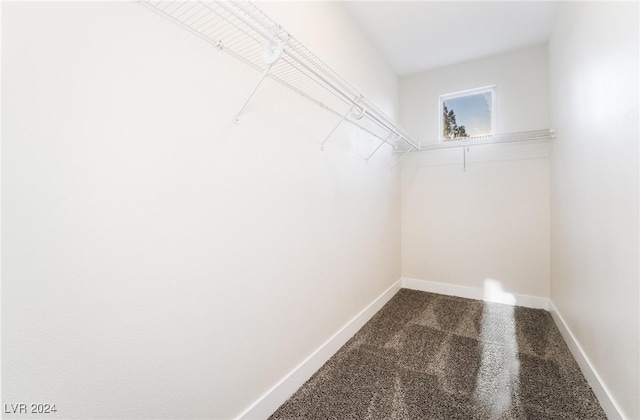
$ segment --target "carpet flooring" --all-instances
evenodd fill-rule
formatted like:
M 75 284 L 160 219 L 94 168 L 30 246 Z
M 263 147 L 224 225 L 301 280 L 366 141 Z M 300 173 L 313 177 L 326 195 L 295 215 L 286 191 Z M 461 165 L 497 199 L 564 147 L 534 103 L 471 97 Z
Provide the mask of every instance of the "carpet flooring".
M 380 311 L 284 404 L 269 419 L 606 419 L 605 415 L 547 311 L 401 289 Z

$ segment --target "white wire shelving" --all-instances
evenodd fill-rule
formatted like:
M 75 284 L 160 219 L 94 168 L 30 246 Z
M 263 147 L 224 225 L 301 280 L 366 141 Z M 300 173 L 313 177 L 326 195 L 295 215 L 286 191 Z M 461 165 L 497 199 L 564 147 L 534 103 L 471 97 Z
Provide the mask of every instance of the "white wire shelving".
M 416 152 L 455 148 L 463 148 L 463 155 L 464 167 L 466 170 L 466 152 L 472 147 L 482 145 L 486 145 L 506 143 L 512 143 L 537 140 L 549 140 L 555 138 L 556 134 L 554 129 L 540 129 L 534 130 L 470 137 L 457 138 L 444 141 L 421 143 L 417 150 L 415 149 L 398 147 L 395 152 L 403 154 L 400 160 L 410 152 Z
M 470 137 L 458 138 L 439 142 L 423 143 L 419 148 L 420 151 L 446 148 L 461 147 L 465 147 L 490 144 L 504 143 L 543 139 L 550 139 L 555 137 L 555 130 L 551 129 L 541 129 L 535 130 L 498 134 Z
M 381 141 L 366 158 L 366 162 L 385 144 L 391 146 L 400 157 L 395 161 L 394 167 L 409 153 L 448 148 L 462 147 L 466 166 L 466 153 L 471 146 L 554 138 L 555 130 L 545 129 L 423 143 L 412 138 L 388 116 L 256 6 L 250 2 L 237 0 L 199 0 L 195 1 L 153 0 L 140 0 L 140 3 L 152 9 L 213 45 L 261 72 L 260 77 L 237 114 L 236 123 L 240 121 L 241 114 L 264 80 L 269 77 L 284 85 L 340 118 L 321 144 L 321 150 L 332 135 L 343 122 L 354 124 Z
M 405 132 L 388 116 L 311 52 L 256 6 L 250 2 L 201 0 L 197 1 L 164 1 L 142 0 L 141 3 L 158 12 L 223 51 L 228 53 L 261 72 L 259 79 L 236 116 L 236 124 L 240 121 L 241 114 L 266 77 L 270 77 L 279 82 L 325 109 L 341 117 L 322 143 L 321 150 L 341 123 L 346 122 L 354 124 L 378 139 L 380 143 L 366 159 L 368 161 L 385 143 L 396 151 L 420 151 L 420 145 Z

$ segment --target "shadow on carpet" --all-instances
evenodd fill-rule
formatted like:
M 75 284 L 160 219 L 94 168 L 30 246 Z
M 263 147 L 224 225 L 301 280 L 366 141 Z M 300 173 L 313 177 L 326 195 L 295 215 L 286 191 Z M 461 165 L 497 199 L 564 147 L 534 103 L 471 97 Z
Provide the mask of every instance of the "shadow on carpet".
M 405 289 L 401 289 L 381 310 L 285 403 L 269 419 L 606 419 L 605 415 L 547 311 L 485 302 Z

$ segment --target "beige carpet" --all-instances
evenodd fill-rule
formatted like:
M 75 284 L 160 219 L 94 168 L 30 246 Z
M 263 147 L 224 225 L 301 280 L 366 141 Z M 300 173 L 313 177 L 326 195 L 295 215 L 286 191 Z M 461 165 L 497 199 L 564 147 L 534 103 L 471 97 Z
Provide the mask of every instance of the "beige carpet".
M 606 419 L 605 415 L 547 311 L 538 310 L 402 289 L 346 344 L 308 381 L 269 418 L 274 419 Z

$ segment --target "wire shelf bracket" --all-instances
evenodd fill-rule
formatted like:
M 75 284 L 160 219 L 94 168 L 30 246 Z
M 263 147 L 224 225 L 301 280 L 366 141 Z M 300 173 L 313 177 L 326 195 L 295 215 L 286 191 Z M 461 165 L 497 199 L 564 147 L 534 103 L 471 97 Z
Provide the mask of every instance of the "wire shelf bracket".
M 320 147 L 320 151 L 324 150 L 324 146 L 325 144 L 337 129 L 345 120 L 349 116 L 355 120 L 360 120 L 364 116 L 366 112 L 365 108 L 354 103 L 349 110 L 345 113 L 323 141 Z
M 420 151 L 419 143 L 415 141 L 388 116 L 275 22 L 256 6 L 249 1 L 231 0 L 226 1 L 214 0 L 180 1 L 166 0 L 139 0 L 139 2 L 178 24 L 211 44 L 261 72 L 259 79 L 237 114 L 234 122 L 239 123 L 241 115 L 264 81 L 268 77 L 286 86 L 302 96 L 341 118 L 321 144 L 321 150 L 340 125 L 345 121 L 355 125 L 381 141 L 373 154 L 385 143 L 394 149 Z
M 384 144 L 391 144 L 393 148 L 398 141 L 399 141 L 399 137 L 394 133 L 391 133 L 386 140 L 380 142 L 380 143 L 366 159 L 365 162 L 368 163 L 368 162 Z
M 352 106 L 340 119 L 334 127 L 329 133 L 322 143 L 320 147 L 320 151 L 324 150 L 324 146 L 325 144 L 336 130 L 354 109 L 355 105 L 352 105 Z
M 239 124 L 240 120 L 240 116 L 252 98 L 255 94 L 262 83 L 267 76 L 273 65 L 273 63 L 268 64 L 258 81 L 254 88 L 236 116 L 235 121 L 236 124 Z

